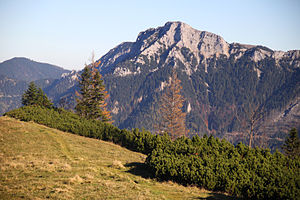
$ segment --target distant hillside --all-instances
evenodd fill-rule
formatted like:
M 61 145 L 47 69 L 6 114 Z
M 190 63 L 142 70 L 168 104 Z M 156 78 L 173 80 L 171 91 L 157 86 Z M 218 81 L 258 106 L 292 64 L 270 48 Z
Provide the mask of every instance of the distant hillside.
M 33 61 L 26 58 L 14 58 L 0 63 L 0 115 L 3 113 L 21 106 L 21 97 L 24 92 L 27 88 L 30 81 L 35 81 L 38 86 L 44 88 L 52 84 L 56 79 L 61 79 L 62 75 L 70 72 L 71 71 L 52 65 Z
M 27 81 L 34 81 L 42 79 L 55 79 L 60 78 L 63 73 L 67 73 L 71 71 L 67 70 L 66 70 L 60 67 L 53 65 L 50 64 L 37 62 L 26 58 L 19 57 L 17 58 L 13 58 L 4 62 L 0 63 L 0 75 L 4 75 L 5 76 L 16 80 Z
M 66 133 L 29 122 L 22 122 L 6 117 L 0 117 L 0 199 L 115 199 L 222 199 L 228 199 L 225 195 L 212 193 L 195 187 L 184 187 L 171 182 L 158 182 L 152 179 L 142 177 L 149 177 L 149 174 L 145 168 L 143 163 L 146 156 L 140 153 L 132 152 L 117 145 L 110 143 Z
M 6 77 L 7 76 L 0 75 L 0 114 L 1 114 L 8 111 L 18 107 L 21 105 L 21 96 L 23 93 L 27 88 L 27 82 L 25 81 L 21 81 Z
M 0 76 L 0 115 L 10 110 L 17 108 L 21 106 L 21 102 L 22 94 L 27 90 L 29 82 L 21 80 L 18 80 L 1 75 Z M 46 79 L 42 80 L 38 80 L 34 82 L 40 87 L 43 88 L 53 83 L 55 79 Z

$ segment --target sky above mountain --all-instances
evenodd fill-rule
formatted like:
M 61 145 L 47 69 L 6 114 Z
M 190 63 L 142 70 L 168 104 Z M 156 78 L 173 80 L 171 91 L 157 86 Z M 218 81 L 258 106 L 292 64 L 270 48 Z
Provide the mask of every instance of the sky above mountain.
M 195 0 L 182 1 L 178 0 L 153 0 L 149 1 L 131 0 L 97 1 L 87 0 L 83 1 L 59 0 L 43 0 L 39 1 L 31 0 L 0 0 L 0 62 L 15 57 L 27 57 L 34 60 L 57 65 L 69 69 L 81 70 L 88 61 L 93 50 L 97 59 L 101 57 L 111 49 L 122 42 L 127 41 L 135 41 L 138 33 L 149 28 L 162 26 L 168 21 L 182 21 L 199 30 L 203 30 L 215 33 L 221 36 L 228 42 L 234 42 L 263 45 L 275 50 L 285 50 L 300 49 L 300 1 L 296 0 L 227 0 L 213 0 L 209 1 Z

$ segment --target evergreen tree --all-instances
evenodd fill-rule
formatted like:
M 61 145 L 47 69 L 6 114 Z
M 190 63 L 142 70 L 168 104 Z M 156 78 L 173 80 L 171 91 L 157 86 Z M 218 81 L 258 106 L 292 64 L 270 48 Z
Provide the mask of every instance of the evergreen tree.
M 289 136 L 286 138 L 285 143 L 284 143 L 282 148 L 283 148 L 285 154 L 290 157 L 292 158 L 299 157 L 300 155 L 300 140 L 298 136 L 298 132 L 296 128 L 292 128 L 289 133 Z
M 25 106 L 33 105 L 37 103 L 37 94 L 38 90 L 35 84 L 33 83 L 35 82 L 30 82 L 28 88 L 22 96 L 22 104 Z
M 110 113 L 107 109 L 107 105 L 106 100 L 109 96 L 107 92 L 106 90 L 105 92 L 105 86 L 101 75 L 99 71 L 94 68 L 92 75 L 93 74 L 92 86 L 93 85 L 91 92 L 92 92 L 92 97 L 91 106 L 92 110 L 91 111 L 93 117 L 94 115 L 94 118 L 99 119 L 104 122 L 109 122 L 111 121 L 111 117 Z
M 45 107 L 50 108 L 53 106 L 53 103 L 49 100 L 47 96 L 41 88 L 38 88 L 37 95 L 37 105 L 40 105 Z
M 184 99 L 182 95 L 180 94 L 182 89 L 181 82 L 177 76 L 177 74 L 174 69 L 172 72 L 172 76 L 170 80 L 170 85 L 165 90 L 161 98 L 160 106 L 159 109 L 159 113 L 160 117 L 157 129 L 159 134 L 168 133 L 171 137 L 173 140 L 179 137 L 187 134 L 187 131 L 185 126 L 185 122 L 186 114 L 182 110 Z
M 41 88 L 37 88 L 37 86 L 33 83 L 35 82 L 30 82 L 29 86 L 27 90 L 22 96 L 22 103 L 24 106 L 35 105 L 43 106 L 49 108 L 51 108 L 53 105 Z
M 79 98 L 77 98 L 77 104 L 75 108 L 76 112 L 81 116 L 90 119 L 96 119 L 100 120 L 104 122 L 111 122 L 111 117 L 110 113 L 107 109 L 106 99 L 109 97 L 105 90 L 105 86 L 100 73 L 97 69 L 98 63 L 94 62 L 92 58 L 92 63 L 84 68 L 83 72 L 79 81 L 80 93 L 76 93 Z
M 89 104 L 91 100 L 90 101 L 91 93 L 90 95 L 91 79 L 91 68 L 90 70 L 89 66 L 85 66 L 79 80 L 80 93 L 79 94 L 76 90 L 76 96 L 77 94 L 78 98 L 76 98 L 77 104 L 75 108 L 77 114 L 80 116 L 84 117 L 89 118 L 89 113 L 91 112 Z

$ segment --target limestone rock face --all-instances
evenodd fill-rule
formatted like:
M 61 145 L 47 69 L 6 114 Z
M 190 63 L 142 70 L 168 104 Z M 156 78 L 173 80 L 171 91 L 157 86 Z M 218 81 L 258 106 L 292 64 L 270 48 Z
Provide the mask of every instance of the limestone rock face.
M 151 28 L 139 33 L 135 42 L 125 42 L 112 49 L 100 59 L 102 61 L 100 67 L 103 73 L 113 73 L 117 76 L 135 75 L 141 73 L 141 68 L 136 68 L 128 69 L 127 67 L 119 66 L 116 70 L 116 66 L 120 63 L 126 60 L 144 65 L 150 60 L 162 67 L 174 61 L 174 67 L 178 66 L 179 62 L 185 66 L 183 70 L 190 76 L 193 73 L 198 70 L 198 66 L 202 63 L 205 67 L 205 72 L 207 72 L 208 60 L 212 58 L 218 58 L 221 56 L 228 58 L 232 57 L 236 60 L 240 59 L 244 56 L 250 56 L 251 60 L 257 63 L 258 62 L 266 58 L 274 58 L 277 64 L 283 59 L 291 59 L 291 62 L 296 62 L 295 66 L 300 67 L 300 50 L 295 50 L 286 52 L 280 51 L 276 51 L 260 46 L 235 43 L 229 44 L 220 36 L 210 32 L 197 30 L 182 22 L 167 22 L 165 25 L 157 28 Z M 154 68 L 150 70 L 155 70 Z

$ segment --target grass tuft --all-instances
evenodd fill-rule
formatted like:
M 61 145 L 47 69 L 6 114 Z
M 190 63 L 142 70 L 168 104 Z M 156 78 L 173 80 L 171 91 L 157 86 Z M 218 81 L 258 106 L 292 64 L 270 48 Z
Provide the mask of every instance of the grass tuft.
M 112 164 L 109 166 L 116 169 L 125 169 L 124 165 L 119 161 L 118 160 L 114 160 Z

